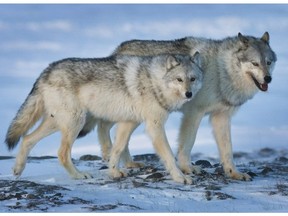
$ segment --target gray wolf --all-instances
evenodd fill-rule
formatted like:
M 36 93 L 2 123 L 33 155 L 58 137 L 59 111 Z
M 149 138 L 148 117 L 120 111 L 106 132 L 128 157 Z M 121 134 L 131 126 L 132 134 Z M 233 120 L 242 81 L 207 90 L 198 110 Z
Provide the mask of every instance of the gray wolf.
M 199 53 L 195 53 L 194 57 L 187 55 L 164 55 L 140 57 L 134 56 L 117 55 L 100 59 L 88 59 L 68 58 L 51 64 L 42 73 L 36 81 L 30 93 L 16 115 L 8 129 L 5 141 L 9 149 L 13 149 L 23 135 L 23 141 L 14 166 L 14 175 L 20 176 L 24 169 L 29 152 L 39 140 L 57 131 L 61 132 L 62 138 L 58 156 L 59 160 L 72 178 L 79 179 L 93 177 L 88 173 L 80 172 L 73 164 L 71 158 L 71 148 L 80 131 L 91 116 L 113 122 L 128 124 L 145 122 L 147 131 L 151 138 L 154 146 L 175 181 L 191 183 L 190 179 L 184 176 L 177 166 L 164 132 L 164 124 L 170 112 L 180 109 L 183 104 L 194 98 L 202 83 L 202 72 L 198 65 Z M 111 173 L 113 177 L 122 174 L 118 167 L 116 160 Z M 31 133 L 27 135 L 28 130 L 42 117 L 41 125 Z M 116 143 L 116 146 L 125 148 L 126 143 Z M 121 130 L 117 136 L 121 140 Z
M 202 118 L 206 115 L 209 115 L 212 126 L 215 139 L 219 149 L 220 157 L 226 176 L 238 180 L 252 180 L 248 174 L 239 172 L 236 168 L 233 159 L 231 136 L 231 118 L 243 104 L 254 96 L 259 90 L 265 92 L 268 90 L 268 85 L 272 80 L 272 73 L 277 59 L 276 55 L 269 45 L 269 33 L 265 32 L 262 37 L 258 38 L 251 36 L 245 36 L 240 33 L 237 36 L 225 38 L 221 40 L 215 40 L 202 38 L 188 37 L 176 40 L 169 41 L 139 40 L 126 41 L 119 45 L 113 54 L 139 55 L 157 55 L 162 53 L 185 54 L 191 55 L 197 51 L 201 52 L 201 65 L 204 75 L 203 86 L 193 100 L 185 104 L 181 110 L 184 113 L 179 131 L 178 144 L 179 142 L 177 157 L 180 169 L 185 173 L 200 173 L 200 168 L 191 165 L 191 151 L 195 141 L 198 128 Z M 98 134 L 105 158 L 108 157 L 111 146 L 108 135 L 112 124 L 101 120 L 98 127 Z M 129 153 L 128 147 L 123 154 L 123 159 L 127 166 L 134 165 Z M 94 121 L 91 117 L 90 121 L 90 129 L 87 127 L 86 133 L 91 129 Z

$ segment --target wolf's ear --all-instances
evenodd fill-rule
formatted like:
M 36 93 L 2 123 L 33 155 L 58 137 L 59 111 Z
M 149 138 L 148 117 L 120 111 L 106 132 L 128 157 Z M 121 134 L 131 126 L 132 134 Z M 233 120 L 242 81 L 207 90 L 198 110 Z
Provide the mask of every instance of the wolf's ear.
M 194 63 L 196 63 L 200 68 L 201 66 L 201 56 L 199 52 L 197 51 L 196 51 L 191 59 Z
M 248 38 L 244 36 L 239 32 L 238 35 L 238 37 L 243 44 L 247 46 L 248 46 L 249 39 Z
M 270 37 L 268 32 L 265 32 L 261 38 L 261 40 L 268 44 L 269 44 L 269 41 Z
M 170 54 L 167 58 L 166 63 L 166 67 L 167 71 L 168 71 L 177 66 L 180 64 L 176 58 L 175 56 L 171 55 Z

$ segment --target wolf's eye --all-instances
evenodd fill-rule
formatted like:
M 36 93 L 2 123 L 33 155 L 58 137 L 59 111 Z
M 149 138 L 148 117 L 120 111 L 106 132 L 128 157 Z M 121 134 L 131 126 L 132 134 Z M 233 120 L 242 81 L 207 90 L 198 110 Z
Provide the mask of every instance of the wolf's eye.
M 178 83 L 179 82 L 183 82 L 184 81 L 180 78 L 177 78 Z
M 259 64 L 256 62 L 250 62 L 254 65 L 252 66 L 259 67 Z
M 189 80 L 192 82 L 194 82 L 196 79 L 197 78 L 193 77 Z
M 267 61 L 266 65 L 267 63 L 267 65 L 271 65 L 272 62 L 271 61 Z

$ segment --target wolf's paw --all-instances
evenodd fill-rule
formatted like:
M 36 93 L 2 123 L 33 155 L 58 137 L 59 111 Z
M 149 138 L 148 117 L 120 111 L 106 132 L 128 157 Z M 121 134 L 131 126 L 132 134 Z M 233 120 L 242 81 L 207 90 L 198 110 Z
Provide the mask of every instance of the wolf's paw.
M 181 171 L 185 174 L 201 174 L 202 170 L 203 169 L 199 166 L 193 165 L 188 166 L 190 165 L 185 165 L 187 166 L 182 166 L 180 167 Z
M 75 179 L 92 179 L 93 177 L 90 173 L 84 172 L 79 172 L 77 173 L 72 175 L 72 178 Z
M 184 184 L 189 184 L 189 185 L 193 183 L 193 181 L 191 177 L 187 175 L 181 174 L 183 173 L 176 173 L 178 174 L 174 175 L 171 174 L 173 180 L 176 182 Z
M 20 177 L 24 169 L 24 166 L 19 166 L 15 165 L 13 169 L 13 174 L 16 178 L 17 179 Z
M 102 161 L 108 163 L 110 159 L 110 152 L 102 152 Z
M 127 173 L 125 171 L 117 169 L 113 169 L 109 171 L 109 174 L 110 178 L 115 179 L 113 180 L 119 179 L 125 177 L 127 177 Z
M 126 163 L 126 168 L 140 168 L 145 167 L 145 164 L 140 162 L 137 162 L 131 161 Z
M 225 175 L 230 178 L 232 179 L 246 181 L 252 181 L 252 177 L 249 175 L 248 174 L 239 172 L 235 170 L 229 169 L 230 170 L 225 170 Z

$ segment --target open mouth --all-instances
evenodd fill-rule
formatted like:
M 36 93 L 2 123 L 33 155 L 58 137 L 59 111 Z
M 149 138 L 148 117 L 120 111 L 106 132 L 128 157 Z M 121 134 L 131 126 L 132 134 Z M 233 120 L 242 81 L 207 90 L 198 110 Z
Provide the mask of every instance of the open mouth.
M 250 74 L 255 84 L 258 88 L 260 90 L 264 92 L 268 90 L 268 84 L 267 83 L 261 84 L 258 82 L 252 74 Z

